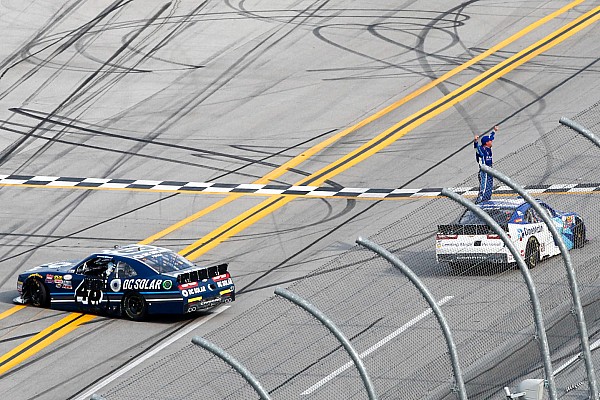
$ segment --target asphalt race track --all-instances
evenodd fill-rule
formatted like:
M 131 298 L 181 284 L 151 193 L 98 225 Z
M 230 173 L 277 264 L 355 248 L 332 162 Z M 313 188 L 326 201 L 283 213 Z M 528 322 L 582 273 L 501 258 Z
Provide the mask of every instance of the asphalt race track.
M 187 1 L 29 1 L 1 0 L 0 5 L 0 176 L 100 178 L 105 180 L 195 182 L 223 185 L 265 184 L 329 188 L 408 189 L 477 186 L 472 138 L 500 124 L 494 145 L 494 164 L 526 185 L 598 183 L 597 155 L 584 140 L 561 143 L 568 136 L 558 122 L 561 116 L 573 117 L 599 102 L 600 9 L 595 1 L 362 1 Z M 462 345 L 486 334 L 486 345 L 506 343 L 505 317 L 519 315 L 527 303 L 526 292 L 514 293 L 514 303 L 500 299 L 521 279 L 517 271 L 469 276 L 466 280 L 486 286 L 473 292 L 463 278 L 432 260 L 434 227 L 461 211 L 446 199 L 308 196 L 156 190 L 126 187 L 88 189 L 0 182 L 0 394 L 6 399 L 80 399 L 97 392 L 111 398 L 161 398 L 128 378 L 187 349 L 193 336 L 223 337 L 223 346 L 253 335 L 243 331 L 243 315 L 256 316 L 276 288 L 299 284 L 307 294 L 313 281 L 302 279 L 328 265 L 347 262 L 358 236 L 376 238 L 400 253 L 445 301 Z M 197 316 L 154 317 L 144 322 L 13 305 L 18 273 L 45 262 L 82 258 L 96 250 L 129 243 L 149 243 L 174 249 L 202 266 L 228 261 L 239 295 L 234 303 Z M 332 285 L 341 291 L 312 292 L 352 334 L 363 335 L 356 341 L 362 350 L 425 311 L 425 305 L 415 292 L 400 291 L 393 281 L 373 285 L 373 297 L 352 301 L 351 276 L 339 276 Z M 436 330 L 430 317 L 418 329 L 406 324 L 402 344 L 369 365 L 382 398 L 422 398 L 421 386 L 402 390 L 392 372 L 419 373 L 434 367 L 445 350 L 420 342 L 422 332 Z M 278 398 L 296 398 L 348 360 L 339 354 L 300 377 L 294 364 L 271 372 L 269 362 L 290 356 L 278 340 L 289 332 L 283 329 L 264 339 L 264 347 L 247 346 L 240 357 L 250 359 Z M 498 393 L 478 383 L 478 347 L 463 355 L 473 398 L 496 398 L 504 384 L 514 384 L 524 372 L 540 374 L 534 343 L 511 350 L 522 365 L 512 360 L 497 361 Z M 577 195 L 558 193 L 547 196 L 548 203 L 589 216 L 589 245 L 573 253 L 574 262 L 582 264 L 583 284 L 595 289 L 598 250 L 596 246 L 598 190 Z M 565 295 L 556 288 L 562 261 L 552 258 L 533 272 L 547 298 L 545 312 L 565 308 Z M 358 380 L 343 373 L 336 384 L 319 386 L 304 398 L 367 398 Z M 315 349 L 336 347 L 331 338 L 309 336 L 309 319 L 297 313 L 297 347 Z M 557 366 L 576 350 L 567 322 L 553 326 Z M 192 392 L 185 398 L 251 398 L 252 392 L 239 381 L 228 391 Z M 592 343 L 599 328 L 592 295 L 587 298 Z M 563 388 L 581 380 L 581 368 L 568 371 Z M 378 265 L 375 276 L 390 276 L 389 266 Z M 366 321 L 389 321 L 368 332 Z M 495 299 L 497 315 L 481 311 Z M 451 397 L 437 386 L 430 398 Z M 389 370 L 390 361 L 407 360 L 398 370 Z M 129 397 L 116 391 L 131 381 Z M 527 336 L 527 324 L 510 328 Z M 481 312 L 464 312 L 466 304 L 476 305 Z M 351 319 L 360 310 L 366 317 L 360 323 Z M 173 382 L 181 376 L 176 368 L 171 371 Z M 289 310 L 279 303 L 273 310 Z

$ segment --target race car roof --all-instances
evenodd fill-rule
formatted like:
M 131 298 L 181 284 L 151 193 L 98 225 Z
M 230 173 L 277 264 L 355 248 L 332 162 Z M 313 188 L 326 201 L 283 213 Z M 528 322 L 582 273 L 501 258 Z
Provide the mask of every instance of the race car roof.
M 146 245 L 142 245 L 130 244 L 132 245 L 120 246 L 114 248 L 102 251 L 102 254 L 107 255 L 135 258 L 140 258 L 140 257 L 159 252 L 171 252 L 171 250 L 155 246 Z
M 493 207 L 506 208 L 513 208 L 515 209 L 527 202 L 522 198 L 503 198 L 501 199 L 489 200 L 479 203 L 480 208 L 489 208 Z

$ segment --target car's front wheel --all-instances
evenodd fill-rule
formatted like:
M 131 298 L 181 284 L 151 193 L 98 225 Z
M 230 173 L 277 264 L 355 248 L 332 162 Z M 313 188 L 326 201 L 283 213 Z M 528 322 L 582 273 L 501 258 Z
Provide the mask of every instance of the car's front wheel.
M 540 258 L 540 254 L 539 245 L 536 239 L 532 237 L 528 241 L 525 252 L 525 263 L 530 270 L 536 267 L 538 262 Z
M 573 242 L 574 248 L 583 248 L 585 244 L 586 238 L 586 233 L 585 226 L 582 220 L 578 219 L 576 219 L 575 225 L 573 229 Z
M 122 313 L 128 318 L 135 321 L 139 321 L 144 319 L 147 313 L 147 304 L 143 296 L 138 293 L 133 292 L 126 294 L 122 300 Z
M 29 300 L 33 306 L 40 307 L 47 307 L 49 304 L 49 297 L 48 290 L 44 283 L 40 280 L 35 278 L 29 278 L 26 282 L 24 291 L 26 296 Z

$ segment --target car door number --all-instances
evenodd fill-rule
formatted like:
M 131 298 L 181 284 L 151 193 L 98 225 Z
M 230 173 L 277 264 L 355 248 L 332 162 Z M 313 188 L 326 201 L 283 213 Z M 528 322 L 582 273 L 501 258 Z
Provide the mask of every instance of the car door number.
M 84 305 L 98 305 L 102 302 L 103 296 L 104 280 L 96 278 L 85 278 L 80 284 L 77 288 L 75 292 L 76 302 L 80 303 Z

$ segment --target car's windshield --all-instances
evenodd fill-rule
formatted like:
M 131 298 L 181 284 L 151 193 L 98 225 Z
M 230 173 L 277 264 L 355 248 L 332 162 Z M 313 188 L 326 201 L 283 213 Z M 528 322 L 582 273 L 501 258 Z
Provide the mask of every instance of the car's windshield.
M 137 258 L 160 273 L 173 272 L 192 267 L 194 267 L 194 264 L 179 254 L 171 251 L 154 251 Z
M 490 207 L 481 208 L 496 221 L 500 225 L 506 225 L 509 221 L 514 212 L 514 208 Z M 458 224 L 469 225 L 481 225 L 486 223 L 479 218 L 476 214 L 469 210 L 467 210 L 461 217 Z

